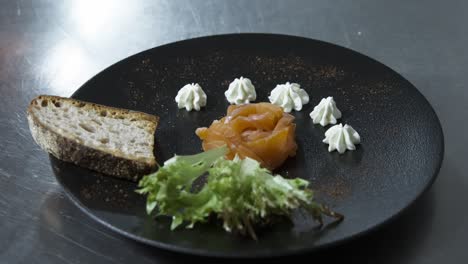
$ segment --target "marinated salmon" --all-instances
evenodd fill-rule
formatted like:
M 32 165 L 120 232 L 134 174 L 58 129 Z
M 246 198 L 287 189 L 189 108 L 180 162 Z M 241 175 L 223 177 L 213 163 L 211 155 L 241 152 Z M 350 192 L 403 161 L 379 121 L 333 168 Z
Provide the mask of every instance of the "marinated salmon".
M 233 159 L 237 153 L 240 158 L 250 157 L 260 162 L 263 167 L 272 170 L 279 167 L 288 157 L 292 157 L 296 155 L 297 145 L 295 139 L 295 125 L 293 116 L 284 112 L 281 107 L 267 103 L 256 103 L 258 104 L 235 105 L 228 106 L 227 115 L 219 120 L 215 120 L 209 128 L 204 127 L 198 128 L 195 132 L 202 141 L 204 151 L 226 145 L 230 150 L 226 158 Z

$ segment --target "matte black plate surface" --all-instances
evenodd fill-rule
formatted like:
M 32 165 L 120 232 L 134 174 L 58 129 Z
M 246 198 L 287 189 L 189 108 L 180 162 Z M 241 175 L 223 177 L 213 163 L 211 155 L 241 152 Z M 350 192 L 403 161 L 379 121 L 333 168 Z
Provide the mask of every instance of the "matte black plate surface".
M 159 218 L 156 222 L 145 214 L 145 199 L 133 192 L 137 184 L 99 175 L 90 171 L 52 159 L 55 175 L 73 201 L 91 217 L 118 233 L 147 244 L 175 251 L 202 255 L 232 257 L 251 257 L 284 255 L 311 250 L 341 242 L 375 228 L 398 214 L 407 207 L 431 185 L 440 167 L 443 156 L 443 135 L 437 116 L 425 98 L 405 79 L 384 65 L 354 51 L 319 41 L 296 37 L 258 34 L 240 34 L 200 38 L 175 43 L 148 50 L 121 61 L 100 73 L 80 88 L 72 97 L 101 104 L 132 109 L 158 115 L 162 118 L 156 134 L 156 156 L 160 163 L 174 155 L 201 152 L 201 142 L 194 133 L 197 127 L 210 125 L 212 121 L 224 115 L 228 105 L 223 93 L 234 78 L 241 76 L 250 78 L 256 87 L 258 96 L 257 102 L 266 101 L 270 91 L 277 84 L 289 81 L 299 83 L 310 95 L 310 103 L 300 112 L 292 113 L 296 117 L 298 150 L 297 157 L 290 159 L 278 172 L 288 177 L 301 177 L 310 180 L 319 200 L 345 215 L 345 220 L 338 225 L 320 229 L 307 215 L 295 214 L 292 223 L 284 222 L 259 232 L 258 242 L 224 232 L 218 223 L 199 225 L 192 230 L 181 229 L 169 231 L 169 218 Z M 332 95 L 343 114 L 342 122 L 353 126 L 362 136 L 362 144 L 354 151 L 343 154 L 329 153 L 322 141 L 326 128 L 313 124 L 308 115 L 320 99 Z M 192 82 L 199 83 L 208 95 L 208 106 L 200 112 L 189 112 L 177 109 L 174 99 L 179 87 Z

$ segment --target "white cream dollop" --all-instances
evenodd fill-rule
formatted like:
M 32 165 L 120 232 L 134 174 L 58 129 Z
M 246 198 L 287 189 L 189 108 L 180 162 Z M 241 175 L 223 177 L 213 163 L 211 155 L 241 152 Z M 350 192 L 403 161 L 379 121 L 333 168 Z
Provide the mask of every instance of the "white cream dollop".
M 202 89 L 200 85 L 197 82 L 196 84 L 192 83 L 193 84 L 188 84 L 183 87 L 179 90 L 175 100 L 177 102 L 179 110 L 180 109 L 184 108 L 188 111 L 194 110 L 199 111 L 201 107 L 206 106 L 207 98 L 206 94 Z
M 329 124 L 336 124 L 338 119 L 342 116 L 341 112 L 337 107 L 333 97 L 326 97 L 328 98 L 323 98 L 318 105 L 314 107 L 313 111 L 309 114 L 312 119 L 314 124 L 318 124 L 318 123 L 323 126 L 325 126 Z
M 328 151 L 331 152 L 337 150 L 341 154 L 348 150 L 354 150 L 356 149 L 355 145 L 360 143 L 360 137 L 358 133 L 350 126 L 346 124 L 347 125 L 338 124 L 328 129 L 325 133 L 325 138 L 323 141 L 324 143 L 329 144 Z
M 238 105 L 241 104 L 247 104 L 251 101 L 256 101 L 256 92 L 255 88 L 250 79 L 241 77 L 236 79 L 232 82 L 231 82 L 227 91 L 225 91 L 225 95 L 229 103 Z
M 300 85 L 296 83 L 292 83 L 286 82 L 288 83 L 277 85 L 271 92 L 270 96 L 268 97 L 271 103 L 282 107 L 285 112 L 291 112 L 293 108 L 296 112 L 301 110 L 303 106 L 309 102 L 309 96 L 305 90 L 300 88 Z

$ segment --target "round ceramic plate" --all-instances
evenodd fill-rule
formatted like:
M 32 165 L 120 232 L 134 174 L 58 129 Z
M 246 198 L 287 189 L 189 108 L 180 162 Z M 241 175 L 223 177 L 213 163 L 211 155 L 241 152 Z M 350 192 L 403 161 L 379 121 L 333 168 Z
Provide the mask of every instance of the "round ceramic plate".
M 205 126 L 224 115 L 228 106 L 224 93 L 232 79 L 242 76 L 250 78 L 257 89 L 257 102 L 266 101 L 272 88 L 287 81 L 299 83 L 310 95 L 310 102 L 299 112 L 293 112 L 297 123 L 296 139 L 299 147 L 296 157 L 289 159 L 277 172 L 287 177 L 300 177 L 309 180 L 319 200 L 345 216 L 345 220 L 339 224 L 320 227 L 308 216 L 297 211 L 290 222 L 281 222 L 258 231 L 258 241 L 225 232 L 217 221 L 199 225 L 192 229 L 169 230 L 170 219 L 164 217 L 153 219 L 145 214 L 145 198 L 135 193 L 136 183 L 107 177 L 52 158 L 53 168 L 57 178 L 70 198 L 89 216 L 118 233 L 143 243 L 174 251 L 200 255 L 227 257 L 255 257 L 284 255 L 313 250 L 338 243 L 365 233 L 397 216 L 429 187 L 437 175 L 443 156 L 443 136 L 439 120 L 428 102 L 414 86 L 394 71 L 373 59 L 345 48 L 319 41 L 297 37 L 261 34 L 237 34 L 206 37 L 177 42 L 145 51 L 118 62 L 97 75 L 75 92 L 74 98 L 107 105 L 141 111 L 160 116 L 160 124 L 155 134 L 157 160 L 161 163 L 175 154 L 193 154 L 201 151 L 201 143 L 194 132 L 197 127 Z M 363 142 L 355 150 L 340 155 L 336 152 L 330 153 L 322 142 L 326 128 L 313 124 L 309 114 L 318 102 L 326 96 L 333 96 L 344 117 L 338 121 L 353 126 L 360 134 Z M 174 99 L 179 89 L 187 83 L 200 83 L 208 96 L 208 105 L 199 112 L 189 112 L 178 109 Z

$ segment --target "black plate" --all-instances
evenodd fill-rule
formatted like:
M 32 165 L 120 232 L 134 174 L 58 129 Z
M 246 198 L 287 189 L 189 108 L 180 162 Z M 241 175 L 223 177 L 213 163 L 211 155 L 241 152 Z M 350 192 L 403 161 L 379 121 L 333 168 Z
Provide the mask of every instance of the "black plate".
M 391 69 L 372 59 L 348 49 L 319 41 L 297 37 L 260 34 L 238 34 L 207 37 L 173 43 L 142 52 L 119 62 L 108 68 L 83 85 L 72 97 L 112 106 L 132 109 L 158 115 L 162 118 L 156 134 L 156 157 L 161 162 L 176 154 L 188 154 L 201 152 L 201 143 L 193 132 L 197 127 L 206 126 L 224 114 L 228 105 L 223 93 L 234 78 L 241 76 L 250 78 L 256 87 L 259 101 L 266 101 L 269 93 L 276 84 L 292 81 L 299 83 L 310 95 L 310 103 L 300 112 L 295 112 L 299 149 L 296 157 L 287 161 L 279 172 L 288 177 L 301 177 L 310 180 L 319 200 L 347 217 L 338 225 L 320 229 L 307 215 L 295 214 L 292 223 L 284 222 L 259 232 L 258 242 L 224 232 L 218 223 L 199 225 L 192 230 L 181 229 L 169 231 L 169 218 L 159 218 L 156 222 L 145 214 L 145 199 L 133 192 L 137 184 L 99 175 L 84 169 L 52 159 L 55 175 L 69 196 L 86 214 L 118 233 L 141 242 L 169 250 L 201 255 L 229 257 L 251 257 L 284 255 L 316 249 L 335 244 L 364 233 L 395 217 L 429 187 L 437 175 L 443 156 L 443 135 L 438 118 L 427 101 L 412 84 Z M 343 114 L 342 122 L 352 125 L 361 135 L 362 143 L 356 150 L 342 155 L 327 152 L 327 147 L 322 141 L 326 128 L 313 124 L 308 115 L 320 99 L 332 95 Z M 179 88 L 190 82 L 198 82 L 208 95 L 208 106 L 200 112 L 189 112 L 177 109 L 174 99 Z

